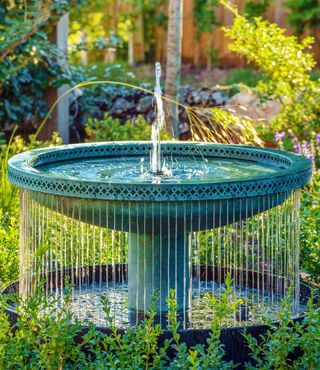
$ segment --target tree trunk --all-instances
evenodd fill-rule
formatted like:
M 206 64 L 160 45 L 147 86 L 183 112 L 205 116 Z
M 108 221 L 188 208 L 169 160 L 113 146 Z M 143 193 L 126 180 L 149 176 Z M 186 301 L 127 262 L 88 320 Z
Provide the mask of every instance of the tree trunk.
M 64 145 L 69 143 L 69 102 L 67 98 L 63 98 L 58 104 L 52 115 L 40 132 L 38 138 L 41 140 L 50 140 L 54 132 L 58 132 L 63 141 Z M 49 36 L 50 42 L 57 45 L 58 49 L 62 52 L 61 56 L 58 61 L 61 67 L 66 71 L 68 70 L 67 42 L 69 26 L 69 14 L 65 13 L 54 27 L 53 30 Z M 45 91 L 45 98 L 50 108 L 68 89 L 68 85 L 63 85 L 58 88 L 48 87 Z
M 275 0 L 275 6 L 274 19 L 275 23 L 279 25 L 281 27 L 283 27 L 283 0 Z
M 182 10 L 182 0 L 169 0 L 169 13 L 168 11 L 169 18 L 168 23 L 167 46 L 166 80 L 165 81 L 165 91 L 166 95 L 170 96 L 177 100 L 178 100 L 178 90 L 180 85 L 181 63 L 181 56 Z M 178 129 L 178 107 L 174 104 L 172 104 L 172 117 L 168 117 L 166 118 L 168 132 L 177 138 L 179 134 Z
M 135 62 L 134 53 L 134 33 L 133 29 L 129 31 L 128 40 L 128 63 L 130 66 L 134 66 Z
M 116 0 L 106 0 L 104 10 L 103 21 L 105 37 L 108 38 L 110 37 L 110 31 L 114 31 L 116 35 L 117 33 L 117 19 L 118 5 L 118 1 Z M 116 53 L 116 49 L 114 48 L 107 47 L 104 52 L 104 62 L 107 63 L 111 63 L 115 62 L 117 56 Z

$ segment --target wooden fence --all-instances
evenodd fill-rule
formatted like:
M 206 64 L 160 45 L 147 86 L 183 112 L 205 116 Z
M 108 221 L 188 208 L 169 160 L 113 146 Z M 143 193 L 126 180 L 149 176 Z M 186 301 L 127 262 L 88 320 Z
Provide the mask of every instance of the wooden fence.
M 210 34 L 206 33 L 201 34 L 200 39 L 196 39 L 196 29 L 194 25 L 193 12 L 193 0 L 183 0 L 183 27 L 182 50 L 182 57 L 183 63 L 188 63 L 196 65 L 207 65 L 210 60 L 208 57 L 208 50 L 215 48 L 217 51 L 218 59 L 221 66 L 230 67 L 235 67 L 244 66 L 245 62 L 242 58 L 228 50 L 228 41 L 219 27 Z M 287 29 L 288 34 L 292 33 L 286 21 L 286 17 L 288 10 L 282 4 L 283 0 L 277 0 L 269 8 L 266 15 L 267 19 L 278 24 L 282 27 Z M 158 26 L 155 30 L 155 56 L 156 60 L 164 60 L 166 51 L 166 29 Z M 229 26 L 232 24 L 233 14 L 222 6 L 218 6 L 216 12 L 217 20 L 221 26 Z M 134 45 L 135 62 L 143 61 L 143 46 L 139 31 L 138 29 L 136 35 L 136 41 Z M 309 31 L 308 34 L 316 37 L 316 42 L 312 50 L 315 55 L 318 65 L 320 65 L 320 32 L 319 31 Z M 243 0 L 232 0 L 241 10 L 245 1 Z M 164 7 L 162 10 L 167 11 Z

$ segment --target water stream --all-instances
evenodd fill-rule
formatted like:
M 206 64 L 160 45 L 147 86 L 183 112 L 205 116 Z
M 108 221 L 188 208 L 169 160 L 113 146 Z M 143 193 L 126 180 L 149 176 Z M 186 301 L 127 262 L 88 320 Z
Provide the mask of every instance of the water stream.
M 140 273 L 133 271 L 144 302 L 147 302 L 148 286 L 155 287 L 153 277 L 163 282 L 175 271 L 175 285 L 183 278 L 184 298 L 191 294 L 190 304 L 182 314 L 183 327 L 202 328 L 209 327 L 212 320 L 212 313 L 203 294 L 207 291 L 218 299 L 225 288 L 224 279 L 229 272 L 234 280 L 230 301 L 241 298 L 244 304 L 238 313 L 226 315 L 223 324 L 228 326 L 261 323 L 264 317 L 276 319 L 279 309 L 279 302 L 290 286 L 294 287 L 292 315 L 296 316 L 304 308 L 299 302 L 299 192 L 287 193 L 284 203 L 277 205 L 277 196 L 262 196 L 260 206 L 268 205 L 268 210 L 253 214 L 251 199 L 243 199 L 240 204 L 244 216 L 235 217 L 239 205 L 231 200 L 214 204 L 206 201 L 202 207 L 207 211 L 201 219 L 199 209 L 194 203 L 190 215 L 182 214 L 181 222 L 176 216 L 176 224 L 168 224 L 168 218 L 151 219 L 147 212 L 150 203 L 141 202 L 138 216 L 134 202 L 117 202 L 115 207 L 111 202 L 89 203 L 96 204 L 93 213 L 88 210 L 88 200 L 82 199 L 75 205 L 73 199 L 21 190 L 20 292 L 24 296 L 29 296 L 40 279 L 46 280 L 45 293 L 53 294 L 63 302 L 66 277 L 71 284 L 70 308 L 79 319 L 89 319 L 100 325 L 105 325 L 105 316 L 100 298 L 107 296 L 116 325 L 126 327 L 130 324 L 128 302 L 128 230 L 124 216 L 129 210 L 129 219 L 135 220 L 130 227 L 136 224 L 140 231 L 146 230 L 146 238 L 140 237 Z M 161 267 L 154 254 L 155 244 L 146 240 L 149 234 L 156 236 L 158 226 L 162 231 L 162 238 L 170 235 L 170 242 L 160 252 L 168 254 L 168 264 Z M 183 264 L 177 246 L 179 233 L 191 228 L 185 248 L 190 260 L 189 264 Z M 163 205 L 157 213 L 178 215 L 179 209 L 178 201 Z M 221 224 L 226 211 L 235 219 L 228 225 Z M 120 212 L 121 223 L 115 228 L 113 212 Z M 79 208 L 87 209 L 83 221 L 77 212 Z M 145 272 L 150 265 L 153 272 L 151 281 Z M 156 214 L 157 202 L 151 202 L 151 213 Z M 198 224 L 207 225 L 204 230 L 198 231 Z M 185 279 L 190 279 L 191 292 L 187 289 L 190 283 Z M 137 315 L 135 323 L 141 319 Z M 181 265 L 184 271 L 180 276 Z M 186 202 L 182 209 L 188 207 Z
M 153 175 L 159 175 L 164 174 L 165 170 L 162 165 L 161 156 L 161 131 L 165 124 L 165 117 L 164 113 L 162 96 L 162 92 L 160 84 L 161 72 L 161 65 L 158 61 L 155 65 L 155 69 L 156 83 L 154 91 L 154 95 L 156 100 L 157 113 L 156 118 L 152 125 L 152 134 L 151 138 L 153 146 L 150 156 L 150 168 Z

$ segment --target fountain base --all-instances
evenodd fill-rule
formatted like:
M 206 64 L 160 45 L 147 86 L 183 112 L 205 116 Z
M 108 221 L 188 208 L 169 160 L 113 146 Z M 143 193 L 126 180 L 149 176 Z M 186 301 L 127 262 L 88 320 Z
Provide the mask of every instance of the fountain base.
M 82 290 L 87 286 L 95 282 L 97 285 L 101 284 L 100 278 L 106 284 L 113 284 L 115 280 L 122 283 L 127 277 L 127 264 L 118 264 L 116 265 L 109 265 L 84 267 L 77 271 L 73 268 L 53 271 L 47 277 L 44 287 L 49 293 L 51 289 L 53 293 L 63 285 L 63 281 L 67 278 L 74 284 L 82 286 Z M 247 347 L 246 342 L 242 334 L 244 329 L 256 339 L 265 334 L 269 327 L 261 323 L 259 324 L 248 321 L 238 321 L 234 320 L 235 325 L 223 327 L 221 334 L 220 340 L 224 347 L 226 360 L 232 360 L 236 363 L 243 364 L 250 359 L 250 353 Z M 209 281 L 214 278 L 217 284 L 223 282 L 228 272 L 235 277 L 241 277 L 241 271 L 229 269 L 217 266 L 213 267 L 209 267 L 201 266 L 200 271 L 198 266 L 193 266 L 192 271 L 193 277 L 202 281 Z M 247 277 L 242 276 L 243 282 L 247 282 L 255 290 L 258 285 L 269 284 L 279 291 L 279 295 L 282 296 L 287 285 L 287 279 L 275 276 L 271 278 L 265 275 L 252 272 Z M 180 333 L 181 341 L 186 343 L 189 348 L 198 344 L 206 346 L 210 333 L 210 328 L 192 328 L 192 324 L 190 327 L 181 328 Z M 300 303 L 301 307 L 305 306 L 311 294 L 311 289 L 305 285 L 300 284 Z M 20 283 L 16 282 L 7 286 L 2 292 L 2 294 L 13 294 L 18 292 Z M 16 323 L 18 315 L 14 308 L 14 306 L 6 310 L 12 325 Z M 159 346 L 163 345 L 166 339 L 170 339 L 172 335 L 170 331 L 164 331 L 159 340 Z M 106 334 L 111 334 L 111 329 L 105 326 L 98 324 L 96 329 Z M 75 341 L 79 341 L 85 333 L 89 330 L 85 325 L 82 331 Z M 300 312 L 292 321 L 303 321 L 303 313 Z M 142 321 L 145 317 L 145 313 L 139 313 L 138 318 L 138 322 Z M 174 350 L 170 347 L 167 354 L 172 357 Z M 119 333 L 124 333 L 126 329 L 119 327 Z M 155 321 L 159 321 L 156 316 Z M 167 318 L 162 317 L 162 321 Z M 206 276 L 208 280 L 204 280 Z M 135 314 L 133 319 L 137 317 Z M 276 320 L 273 321 L 277 325 Z
M 161 234 L 129 233 L 128 239 L 129 243 L 128 268 L 128 286 L 129 308 L 130 312 L 135 312 L 138 316 L 143 312 L 149 311 L 154 299 L 156 293 L 159 295 L 155 303 L 155 310 L 160 313 L 158 317 L 165 316 L 168 309 L 166 300 L 171 289 L 175 290 L 178 311 L 184 312 L 189 309 L 190 301 L 190 255 L 189 238 L 187 234 L 183 232 L 178 234 L 170 235 L 166 234 L 162 235 L 161 230 L 157 230 Z

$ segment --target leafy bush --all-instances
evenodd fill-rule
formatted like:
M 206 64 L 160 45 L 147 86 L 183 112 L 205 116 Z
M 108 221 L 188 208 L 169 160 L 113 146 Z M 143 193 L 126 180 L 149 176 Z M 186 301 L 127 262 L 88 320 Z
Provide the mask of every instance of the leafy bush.
M 305 30 L 314 28 L 318 26 L 320 21 L 320 9 L 318 0 L 285 0 L 284 4 L 290 11 L 287 17 L 289 23 L 297 35 L 301 35 Z
M 289 129 L 300 138 L 305 138 L 320 130 L 320 80 L 312 80 L 310 74 L 315 64 L 314 56 L 306 51 L 311 47 L 313 39 L 308 37 L 299 42 L 295 36 L 287 36 L 284 30 L 276 25 L 260 18 L 255 18 L 250 21 L 243 16 L 226 0 L 221 0 L 236 16 L 232 26 L 224 31 L 230 40 L 229 49 L 244 57 L 259 68 L 265 78 L 260 81 L 255 89 L 262 101 L 268 99 L 277 99 L 281 104 L 282 108 L 280 114 L 271 122 L 270 129 L 274 131 L 279 130 Z
M 132 121 L 126 121 L 123 125 L 120 120 L 111 117 L 107 112 L 102 120 L 96 119 L 89 119 L 89 120 L 86 126 L 86 131 L 90 141 L 117 141 L 140 140 L 150 140 L 151 136 L 151 126 L 148 122 L 144 120 L 142 116 L 138 116 L 136 120 Z M 162 140 L 171 140 L 171 138 L 164 129 L 162 132 Z
M 169 312 L 169 328 L 172 332 L 173 338 L 164 342 L 163 346 L 159 347 L 158 342 L 160 336 L 163 332 L 159 324 L 154 324 L 156 296 L 147 319 L 141 324 L 133 328 L 128 329 L 123 335 L 119 334 L 117 328 L 113 326 L 113 320 L 108 302 L 104 300 L 105 313 L 111 329 L 111 335 L 106 335 L 96 330 L 90 322 L 86 322 L 89 328 L 87 333 L 81 337 L 82 324 L 68 311 L 68 299 L 70 292 L 66 291 L 65 296 L 66 306 L 60 307 L 52 296 L 46 297 L 41 293 L 41 285 L 35 293 L 24 302 L 10 296 L 10 300 L 20 303 L 16 307 L 20 316 L 12 332 L 5 313 L 6 301 L 9 297 L 4 297 L 1 302 L 0 307 L 0 369 L 32 369 L 36 368 L 45 369 L 68 369 L 72 368 L 83 369 L 102 369 L 106 368 L 127 369 L 199 369 L 231 369 L 234 364 L 223 360 L 224 351 L 219 339 L 221 331 L 221 318 L 227 312 L 233 312 L 241 302 L 240 300 L 233 301 L 233 297 L 231 285 L 232 280 L 229 275 L 226 282 L 227 287 L 218 303 L 211 295 L 206 296 L 212 307 L 213 313 L 212 333 L 209 339 L 207 349 L 199 345 L 191 349 L 187 349 L 186 345 L 181 342 L 178 330 L 180 324 L 177 320 L 177 306 L 173 290 L 168 300 Z M 172 359 L 168 359 L 167 352 L 170 345 L 176 352 Z M 81 339 L 75 344 L 75 336 Z
M 303 270 L 309 274 L 310 280 L 320 284 L 320 239 L 319 235 L 320 215 L 320 174 L 314 175 L 314 180 L 312 185 L 302 193 L 301 216 L 301 254 L 300 259 Z
M 225 314 L 235 312 L 241 301 L 233 298 L 230 276 L 227 276 L 226 289 L 218 301 L 208 293 L 206 297 L 213 310 L 213 318 L 210 335 L 206 347 L 199 345 L 188 349 L 185 343 L 181 342 L 177 317 L 177 306 L 173 290 L 168 299 L 169 312 L 168 317 L 172 338 L 166 340 L 161 347 L 158 343 L 163 330 L 159 325 L 154 323 L 156 297 L 147 318 L 140 325 L 126 330 L 125 334 L 120 334 L 114 325 L 108 301 L 104 299 L 105 314 L 111 328 L 109 335 L 97 331 L 94 325 L 89 322 L 85 322 L 88 328 L 86 333 L 82 333 L 82 325 L 67 308 L 71 289 L 65 291 L 65 304 L 62 308 L 53 297 L 41 295 L 41 287 L 24 302 L 12 296 L 2 298 L 0 302 L 0 369 L 72 369 L 102 369 L 106 368 L 121 369 L 227 369 L 238 368 L 234 363 L 223 360 L 224 350 L 219 340 L 221 332 L 221 320 Z M 294 323 L 292 319 L 292 295 L 288 294 L 282 302 L 279 316 L 280 324 L 278 328 L 271 325 L 267 333 L 260 342 L 244 333 L 253 356 L 246 369 L 294 369 L 317 368 L 317 362 L 320 351 L 320 335 L 319 308 L 309 300 L 306 316 L 301 323 Z M 4 310 L 7 305 L 6 300 L 9 299 L 17 304 L 19 318 L 12 331 Z M 297 350 L 302 354 L 293 363 L 290 358 Z M 170 346 L 174 350 L 173 357 L 169 359 L 166 352 Z
M 58 87 L 71 80 L 69 71 L 63 68 L 59 60 L 63 56 L 56 46 L 50 42 L 50 33 L 58 19 L 69 10 L 70 6 L 76 4 L 78 0 L 58 1 L 33 0 L 24 2 L 16 0 L 6 0 L 0 4 L 0 41 L 1 45 L 0 58 L 1 67 L 0 72 L 0 128 L 5 126 L 9 131 L 15 124 L 29 129 L 37 126 L 38 120 L 44 117 L 48 108 L 44 95 L 45 89 L 49 87 Z
M 272 1 L 273 0 L 256 0 L 254 1 L 250 0 L 246 0 L 245 2 L 244 9 L 244 13 L 247 18 L 250 19 L 261 16 L 267 10 L 270 5 Z
M 292 319 L 292 295 L 288 294 L 282 301 L 279 316 L 279 326 L 271 326 L 266 335 L 262 337 L 262 342 L 260 343 L 254 338 L 246 333 L 244 334 L 252 354 L 253 364 L 248 364 L 246 369 L 261 369 L 265 370 L 274 369 L 319 369 L 320 341 L 320 331 L 319 308 L 312 303 L 312 296 L 310 300 L 303 321 L 294 323 Z M 298 354 L 300 351 L 301 355 L 292 362 L 292 356 Z
M 232 71 L 228 77 L 223 83 L 224 85 L 228 85 L 243 84 L 250 87 L 256 87 L 262 77 L 260 73 L 251 69 L 247 68 L 238 68 L 233 70 Z
M 14 136 L 14 132 L 8 145 L 4 145 L 0 147 L 0 193 L 0 208 L 4 213 L 8 212 L 11 215 L 15 217 L 17 214 L 19 208 L 18 205 L 18 195 L 17 188 L 9 182 L 7 175 L 7 171 L 8 161 L 10 157 L 21 152 L 29 150 L 43 147 L 56 145 L 60 145 L 62 142 L 57 133 L 54 133 L 51 140 L 45 141 L 41 141 L 37 139 L 35 135 L 30 135 L 28 141 L 26 141 L 20 136 Z
M 9 283 L 10 281 L 14 281 L 18 279 L 19 269 L 19 223 L 17 217 L 11 216 L 8 213 L 4 214 L 0 208 L 0 291 L 2 286 L 3 285 Z
M 31 135 L 28 143 L 19 136 L 12 138 L 8 145 L 3 145 L 0 149 L 0 159 L 1 163 L 0 168 L 0 287 L 18 278 L 19 268 L 19 216 L 18 193 L 18 188 L 9 182 L 7 175 L 8 158 L 20 152 L 45 146 L 60 145 L 62 140 L 55 133 L 50 141 L 42 142 L 36 139 L 35 136 Z

